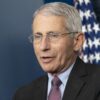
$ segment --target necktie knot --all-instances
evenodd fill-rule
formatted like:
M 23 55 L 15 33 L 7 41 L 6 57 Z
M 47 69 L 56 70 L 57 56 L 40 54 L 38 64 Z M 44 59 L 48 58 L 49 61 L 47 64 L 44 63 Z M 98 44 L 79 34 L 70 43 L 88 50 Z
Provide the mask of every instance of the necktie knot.
M 56 76 L 55 75 L 52 81 L 52 86 L 57 86 L 59 89 L 59 87 L 61 84 L 62 83 L 60 79 Z

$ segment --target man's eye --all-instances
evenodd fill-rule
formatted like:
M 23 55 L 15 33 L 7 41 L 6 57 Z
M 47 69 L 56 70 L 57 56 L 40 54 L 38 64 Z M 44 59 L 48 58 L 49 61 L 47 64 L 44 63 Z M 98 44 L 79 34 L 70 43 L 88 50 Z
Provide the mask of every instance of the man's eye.
M 37 39 L 41 38 L 41 36 L 39 35 L 35 35 L 34 38 Z
M 50 33 L 50 37 L 58 37 L 58 34 L 54 33 L 52 33 L 51 35 Z

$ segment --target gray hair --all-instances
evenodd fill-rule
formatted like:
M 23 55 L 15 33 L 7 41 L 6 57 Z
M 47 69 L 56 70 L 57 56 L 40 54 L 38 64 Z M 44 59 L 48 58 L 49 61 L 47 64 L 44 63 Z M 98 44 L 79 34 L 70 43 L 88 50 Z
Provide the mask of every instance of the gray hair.
M 78 12 L 75 7 L 73 7 L 67 4 L 59 2 L 51 2 L 53 3 L 48 3 L 42 6 L 37 10 L 35 12 L 33 16 L 33 22 L 35 18 L 38 14 L 50 15 L 61 16 L 63 16 L 65 19 L 66 26 L 65 26 L 67 30 L 67 31 L 72 32 L 73 32 L 74 35 L 74 32 L 82 32 L 82 26 L 81 19 Z

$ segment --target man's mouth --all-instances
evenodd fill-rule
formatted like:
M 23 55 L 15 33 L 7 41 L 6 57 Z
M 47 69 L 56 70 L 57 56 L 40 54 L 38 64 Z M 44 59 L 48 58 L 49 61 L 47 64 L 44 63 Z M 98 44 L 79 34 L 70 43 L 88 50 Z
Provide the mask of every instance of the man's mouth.
M 47 56 L 43 56 L 42 58 L 41 56 L 41 61 L 44 63 L 49 63 L 55 58 L 53 57 Z

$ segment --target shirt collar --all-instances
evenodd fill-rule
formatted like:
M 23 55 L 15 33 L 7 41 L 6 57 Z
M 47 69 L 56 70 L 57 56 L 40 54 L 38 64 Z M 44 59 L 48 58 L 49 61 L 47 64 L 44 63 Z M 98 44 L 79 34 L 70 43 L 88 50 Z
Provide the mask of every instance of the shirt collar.
M 62 73 L 61 72 L 58 76 L 60 80 L 61 80 L 63 85 L 66 85 L 66 83 L 70 74 L 71 71 L 74 65 L 73 63 L 69 68 Z M 53 77 L 50 73 L 48 73 L 49 81 L 52 81 Z

